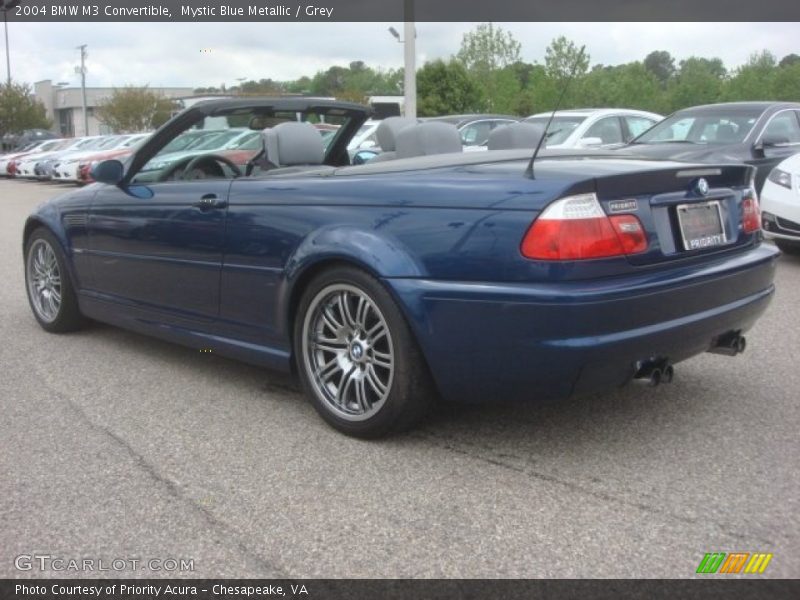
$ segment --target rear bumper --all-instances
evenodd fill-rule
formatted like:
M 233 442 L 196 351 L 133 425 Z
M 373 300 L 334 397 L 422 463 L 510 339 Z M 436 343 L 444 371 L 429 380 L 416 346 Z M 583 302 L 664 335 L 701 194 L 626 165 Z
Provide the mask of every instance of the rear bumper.
M 497 284 L 396 278 L 386 280 L 405 309 L 442 395 L 449 399 L 469 402 L 555 398 L 620 386 L 632 378 L 636 361 L 658 356 L 676 363 L 707 350 L 719 336 L 733 330 L 748 330 L 765 310 L 774 292 L 773 280 L 776 260 L 780 253 L 770 245 L 762 245 L 700 266 L 686 266 L 594 281 L 545 284 Z

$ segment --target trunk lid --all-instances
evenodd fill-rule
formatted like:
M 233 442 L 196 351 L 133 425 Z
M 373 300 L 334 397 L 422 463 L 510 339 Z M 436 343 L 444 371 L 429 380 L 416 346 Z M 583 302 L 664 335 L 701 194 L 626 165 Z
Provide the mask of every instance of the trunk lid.
M 645 252 L 626 257 L 631 264 L 643 265 L 716 254 L 751 244 L 759 233 L 744 233 L 742 226 L 742 200 L 751 187 L 754 169 L 745 165 L 711 166 L 685 165 L 655 171 L 609 175 L 595 179 L 596 191 L 599 201 L 608 215 L 631 214 L 638 218 L 647 234 L 649 245 Z

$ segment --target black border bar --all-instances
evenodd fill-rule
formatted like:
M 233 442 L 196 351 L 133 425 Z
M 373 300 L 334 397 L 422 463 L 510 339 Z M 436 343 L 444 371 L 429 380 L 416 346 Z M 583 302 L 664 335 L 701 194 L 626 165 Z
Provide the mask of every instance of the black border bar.
M 426 0 L 90 0 L 21 0 L 20 5 L 8 11 L 8 21 L 63 22 L 293 22 L 401 22 L 409 10 L 414 14 L 409 20 L 420 22 L 518 21 L 535 22 L 581 22 L 602 21 L 741 22 L 800 21 L 800 2 L 794 0 Z M 188 12 L 184 8 L 195 9 Z
M 710 576 L 702 579 L 664 580 L 618 580 L 610 579 L 588 580 L 567 579 L 557 580 L 509 580 L 451 579 L 447 580 L 367 579 L 216 580 L 166 579 L 34 579 L 0 580 L 0 597 L 4 600 L 185 600 L 271 599 L 286 598 L 294 600 L 458 600 L 530 600 L 534 599 L 571 600 L 622 600 L 626 599 L 671 600 L 731 600 L 794 599 L 800 597 L 800 580 L 784 580 L 729 578 L 722 576 Z M 79 587 L 97 589 L 102 593 L 69 593 Z M 141 592 L 129 593 L 122 585 L 142 588 Z M 167 586 L 180 590 L 176 593 L 165 594 Z M 149 585 L 159 589 L 159 593 L 148 592 Z M 21 592 L 17 586 L 27 586 L 28 593 Z

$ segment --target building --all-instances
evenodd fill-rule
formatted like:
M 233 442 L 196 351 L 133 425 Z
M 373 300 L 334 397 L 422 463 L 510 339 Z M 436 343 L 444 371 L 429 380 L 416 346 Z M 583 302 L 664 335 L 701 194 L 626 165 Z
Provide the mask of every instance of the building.
M 84 130 L 82 94 L 80 87 L 65 87 L 54 85 L 50 79 L 34 83 L 34 95 L 45 107 L 47 116 L 53 123 L 53 131 L 58 134 L 67 137 L 113 133 L 94 116 L 94 109 L 112 96 L 113 88 L 86 88 L 86 98 L 88 121 L 88 131 Z M 181 98 L 193 95 L 193 88 L 180 88 L 148 88 L 154 92 L 159 93 L 169 98 Z

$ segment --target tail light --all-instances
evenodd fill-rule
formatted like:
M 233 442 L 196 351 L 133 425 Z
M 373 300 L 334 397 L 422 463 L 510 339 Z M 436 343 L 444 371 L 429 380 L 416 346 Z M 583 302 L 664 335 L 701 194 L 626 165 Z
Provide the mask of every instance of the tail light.
M 563 198 L 548 206 L 533 223 L 522 241 L 521 252 L 525 257 L 540 260 L 576 260 L 618 256 L 643 252 L 648 248 L 647 238 L 639 219 L 631 214 L 606 216 L 595 194 L 591 193 Z
M 761 217 L 759 204 L 756 193 L 754 188 L 750 188 L 745 194 L 741 204 L 742 218 L 742 228 L 745 233 L 753 233 L 761 229 Z

